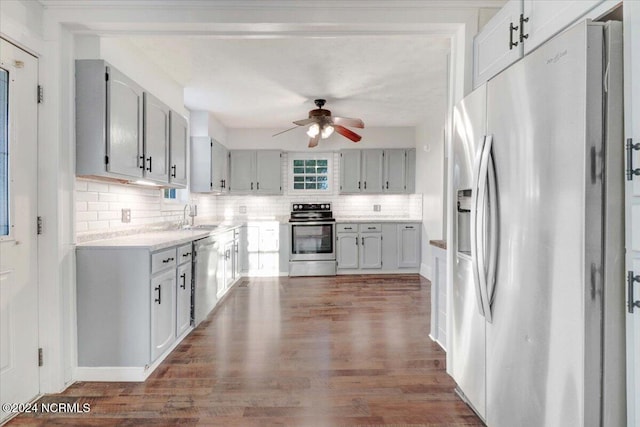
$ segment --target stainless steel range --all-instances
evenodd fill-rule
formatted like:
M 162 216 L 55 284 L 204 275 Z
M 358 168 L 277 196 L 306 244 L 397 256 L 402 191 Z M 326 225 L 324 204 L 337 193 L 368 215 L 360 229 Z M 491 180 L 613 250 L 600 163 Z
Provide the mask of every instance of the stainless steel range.
M 289 272 L 289 276 L 327 276 L 336 274 L 335 220 L 332 214 L 330 203 L 293 203 L 290 220 L 290 234 L 291 238 Z

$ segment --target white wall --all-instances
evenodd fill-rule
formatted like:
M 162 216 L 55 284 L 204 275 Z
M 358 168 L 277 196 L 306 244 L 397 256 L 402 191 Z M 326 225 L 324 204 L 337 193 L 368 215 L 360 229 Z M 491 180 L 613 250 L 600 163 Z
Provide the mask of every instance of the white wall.
M 228 130 L 213 114 L 207 111 L 200 111 L 192 110 L 190 113 L 190 136 L 208 136 L 225 145 L 227 145 L 227 136 Z
M 309 138 L 306 134 L 306 127 L 300 127 L 274 137 L 273 135 L 285 129 L 228 129 L 226 146 L 230 149 L 281 149 L 287 151 L 333 151 L 342 149 L 391 148 L 410 148 L 415 146 L 415 132 L 413 127 L 375 127 L 353 130 L 362 136 L 362 140 L 358 143 L 354 143 L 335 132 L 332 136 L 325 140 L 321 140 L 316 150 L 307 148 Z
M 102 59 L 108 62 L 137 83 L 154 96 L 185 117 L 189 118 L 189 112 L 184 105 L 184 88 L 158 67 L 139 49 L 123 38 L 109 38 L 83 35 L 76 37 L 76 59 Z

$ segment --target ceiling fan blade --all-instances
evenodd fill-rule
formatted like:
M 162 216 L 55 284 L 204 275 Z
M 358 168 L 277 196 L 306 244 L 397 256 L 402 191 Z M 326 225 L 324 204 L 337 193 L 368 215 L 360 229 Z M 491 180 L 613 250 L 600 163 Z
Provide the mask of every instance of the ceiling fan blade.
M 304 126 L 312 123 L 316 123 L 318 119 L 314 118 L 307 118 L 309 119 L 305 119 L 294 121 L 293 122 L 293 123 L 299 126 Z
M 317 146 L 320 139 L 320 134 L 319 134 L 312 138 L 310 138 L 308 147 L 311 148 L 315 147 Z
M 361 136 L 350 130 L 340 125 L 335 124 L 337 125 L 334 125 L 334 130 L 338 133 L 354 142 L 358 142 L 361 140 Z
M 360 128 L 364 128 L 364 123 L 361 119 L 357 118 L 335 117 L 333 117 L 332 120 L 334 124 L 339 125 Z
M 273 135 L 271 136 L 274 137 L 276 136 L 284 133 L 294 129 L 296 129 L 300 126 L 294 126 L 294 127 L 284 130 Z

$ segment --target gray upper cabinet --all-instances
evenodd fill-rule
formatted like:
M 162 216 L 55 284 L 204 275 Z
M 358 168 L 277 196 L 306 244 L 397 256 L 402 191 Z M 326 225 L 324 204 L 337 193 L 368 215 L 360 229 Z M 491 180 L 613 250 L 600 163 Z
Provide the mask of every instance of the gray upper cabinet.
M 190 191 L 195 192 L 210 192 L 223 193 L 228 190 L 228 164 L 229 160 L 228 155 L 228 150 L 219 142 L 209 137 L 191 137 Z
M 406 191 L 407 177 L 407 158 L 406 160 L 407 150 L 401 149 L 393 149 L 389 150 L 384 150 L 384 173 L 385 177 L 384 188 L 384 192 L 393 193 L 401 193 Z
M 169 179 L 170 183 L 173 187 L 186 188 L 187 182 L 187 156 L 188 134 L 188 125 L 186 120 L 182 116 L 172 110 L 170 113 L 170 158 Z
M 359 193 L 361 189 L 361 179 L 360 175 L 361 167 L 361 154 L 360 150 L 346 150 L 340 152 L 340 192 L 345 194 L 352 193 Z
M 370 150 L 362 150 L 362 169 L 361 173 L 362 181 L 362 193 L 381 193 L 383 190 L 383 150 L 375 149 Z
M 230 150 L 230 191 L 237 193 L 248 193 L 254 191 L 255 185 L 255 162 L 256 160 L 255 151 L 249 150 Z
M 406 193 L 413 193 L 415 189 L 415 149 L 370 149 L 366 150 L 345 150 L 340 152 L 340 194 L 352 194 L 365 193 L 376 194 L 387 193 L 391 194 Z
M 281 151 L 277 150 L 231 150 L 229 156 L 230 160 L 229 165 L 229 191 L 235 193 L 278 194 L 282 194 L 282 182 Z
M 106 177 L 120 179 L 134 179 L 143 177 L 142 163 L 141 158 L 143 154 L 142 124 L 143 104 L 143 89 L 133 81 L 102 60 L 76 60 L 76 174 L 80 176 Z
M 256 153 L 256 192 L 262 194 L 280 194 L 282 191 L 281 168 L 281 151 L 275 150 L 262 150 L 257 152 Z
M 216 192 L 223 193 L 228 190 L 228 167 L 229 161 L 228 154 L 229 152 L 224 145 L 215 140 L 212 140 L 211 149 L 211 163 L 212 167 L 211 172 L 211 189 Z
M 474 61 L 473 65 L 474 87 L 477 87 L 501 71 L 520 58 L 523 53 L 523 45 L 519 39 L 519 21 L 522 10 L 522 0 L 509 0 L 474 38 Z
M 152 95 L 146 92 L 144 92 L 144 178 L 159 183 L 168 183 L 169 176 L 168 167 L 169 139 L 169 117 L 170 111 L 169 107 L 164 104 Z
M 580 19 L 597 17 L 599 13 L 593 10 L 605 0 L 564 0 L 550 1 L 528 0 L 509 0 L 474 38 L 474 55 L 473 74 L 474 88 L 481 85 L 526 54 L 530 52 L 550 38 Z

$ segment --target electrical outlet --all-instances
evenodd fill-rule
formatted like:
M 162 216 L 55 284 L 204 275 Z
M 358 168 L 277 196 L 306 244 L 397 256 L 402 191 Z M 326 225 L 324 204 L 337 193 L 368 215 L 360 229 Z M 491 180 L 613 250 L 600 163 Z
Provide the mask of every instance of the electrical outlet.
M 121 222 L 124 223 L 130 223 L 131 221 L 131 209 L 126 208 L 121 210 Z
M 247 207 L 245 205 L 241 205 L 240 207 L 239 205 L 239 213 L 244 214 L 248 213 L 247 212 Z
M 381 205 L 379 204 L 374 204 L 373 207 L 373 211 L 376 212 L 380 212 L 381 210 Z

